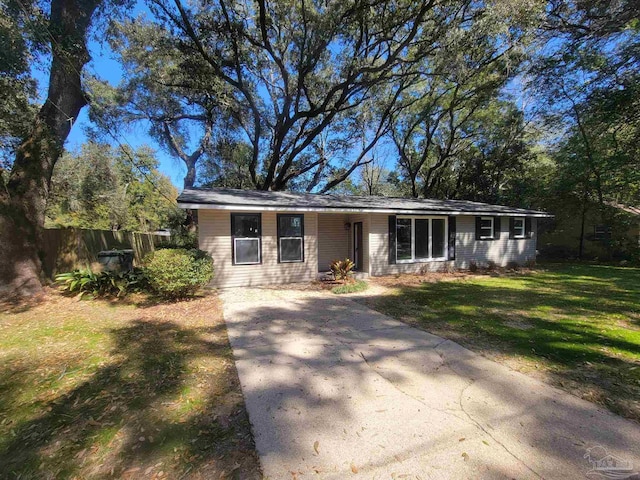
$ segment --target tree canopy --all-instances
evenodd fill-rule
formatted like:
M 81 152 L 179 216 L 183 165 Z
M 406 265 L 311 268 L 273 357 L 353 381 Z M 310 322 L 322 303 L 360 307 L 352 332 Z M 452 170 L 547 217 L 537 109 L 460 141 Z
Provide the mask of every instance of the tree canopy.
M 168 178 L 157 171 L 158 163 L 149 147 L 142 147 L 135 151 L 115 149 L 103 144 L 91 142 L 84 145 L 79 152 L 67 152 L 58 162 L 54 171 L 50 196 L 47 208 L 47 226 L 71 226 L 85 228 L 150 232 L 167 226 L 177 208 L 175 202 L 177 191 Z
M 2 255 L 16 260 L 0 269 L 0 289 L 7 285 L 38 285 L 39 265 L 37 251 L 45 221 L 103 227 L 151 229 L 167 217 L 147 183 L 147 175 L 172 199 L 168 181 L 161 177 L 149 151 L 127 151 L 147 174 L 127 167 L 120 136 L 131 126 L 144 128 L 147 141 L 185 166 L 184 186 L 220 186 L 251 189 L 469 199 L 545 209 L 582 218 L 583 231 L 587 211 L 605 217 L 607 204 L 640 205 L 639 133 L 640 5 L 634 0 L 417 0 L 347 0 L 319 2 L 284 0 L 139 0 L 134 7 L 126 1 L 6 0 L 0 5 L 0 218 Z M 93 31 L 119 64 L 121 81 L 115 85 L 86 69 L 94 46 L 86 40 Z M 64 152 L 66 139 L 86 104 L 94 132 L 118 150 L 103 148 L 90 143 L 77 152 Z M 41 85 L 35 83 L 35 69 L 46 72 Z M 154 199 L 136 205 L 132 197 Z

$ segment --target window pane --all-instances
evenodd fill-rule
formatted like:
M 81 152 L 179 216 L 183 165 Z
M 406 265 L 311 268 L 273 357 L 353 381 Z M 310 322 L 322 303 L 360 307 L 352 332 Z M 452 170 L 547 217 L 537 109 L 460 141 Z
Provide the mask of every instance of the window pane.
M 525 232 L 524 231 L 524 220 L 522 219 L 514 219 L 514 234 L 517 236 L 524 236 Z
M 285 237 L 289 237 L 302 236 L 302 227 L 303 215 L 297 215 L 295 216 L 280 216 L 279 219 L 280 236 Z
M 287 262 L 302 261 L 302 238 L 280 238 L 280 260 L 283 262 Z
M 234 215 L 234 230 L 232 234 L 237 237 L 259 237 L 259 215 L 254 215 L 249 214 L 245 215 Z
M 438 258 L 445 256 L 445 219 L 432 219 L 432 258 Z
M 259 263 L 259 239 L 255 238 L 236 238 L 234 242 L 235 244 L 235 261 L 237 264 L 250 263 Z
M 493 237 L 493 219 L 489 218 L 484 219 L 483 217 L 480 222 L 480 232 L 482 237 Z
M 428 248 L 429 228 L 429 219 L 415 219 L 415 258 L 428 258 L 429 256 Z
M 411 219 L 397 218 L 397 234 L 396 238 L 397 248 L 397 260 L 407 260 L 412 258 L 411 247 Z

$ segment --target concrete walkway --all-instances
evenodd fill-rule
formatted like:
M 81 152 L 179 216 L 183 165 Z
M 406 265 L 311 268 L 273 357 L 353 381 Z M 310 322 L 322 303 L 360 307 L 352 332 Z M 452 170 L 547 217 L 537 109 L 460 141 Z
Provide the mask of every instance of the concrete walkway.
M 267 479 L 349 478 L 394 479 L 436 479 L 547 478 L 551 479 L 626 478 L 587 475 L 592 466 L 585 456 L 591 447 L 591 460 L 600 459 L 607 452 L 633 464 L 633 473 L 640 470 L 640 426 L 593 405 L 475 354 L 457 344 L 416 329 L 371 310 L 351 300 L 325 292 L 263 289 L 231 289 L 223 292 L 224 314 L 264 474 Z

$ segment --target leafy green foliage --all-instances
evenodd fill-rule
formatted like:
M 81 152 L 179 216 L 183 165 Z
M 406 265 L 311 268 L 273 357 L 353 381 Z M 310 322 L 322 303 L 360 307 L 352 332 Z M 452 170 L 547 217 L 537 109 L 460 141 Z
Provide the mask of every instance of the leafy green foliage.
M 89 294 L 95 297 L 104 297 L 109 296 L 122 297 L 131 292 L 144 290 L 148 285 L 147 279 L 145 273 L 142 269 L 136 268 L 129 272 L 103 272 L 95 273 L 89 269 L 73 271 L 56 275 L 55 281 L 60 284 L 63 290 L 70 293 Z
M 116 150 L 105 144 L 89 142 L 77 153 L 67 153 L 58 162 L 54 170 L 51 192 L 47 208 L 47 226 L 69 226 L 96 229 L 122 229 L 132 231 L 152 231 L 165 226 L 170 218 L 176 214 L 177 207 L 175 203 L 177 192 L 167 177 L 157 171 L 158 163 L 149 147 L 142 147 L 135 152 Z
M 37 110 L 36 101 L 37 96 L 36 83 L 31 74 L 38 52 L 43 47 L 34 39 L 39 38 L 34 29 L 45 28 L 46 17 L 30 0 L 4 0 L 0 5 L 0 168 L 8 168 L 12 162 L 16 147 L 20 141 L 28 132 Z
M 330 266 L 330 269 L 336 281 L 340 281 L 345 282 L 351 277 L 352 271 L 355 266 L 354 262 L 347 258 L 342 260 L 338 259 L 333 261 Z
M 145 271 L 152 289 L 162 296 L 168 298 L 182 298 L 194 295 L 198 289 L 208 284 L 213 277 L 213 262 L 211 256 L 206 252 L 195 249 L 180 249 L 161 249 L 150 253 L 144 258 Z
M 365 291 L 368 287 L 368 283 L 362 280 L 356 280 L 358 281 L 343 284 L 335 287 L 331 289 L 331 292 L 335 294 L 344 294 L 360 292 Z

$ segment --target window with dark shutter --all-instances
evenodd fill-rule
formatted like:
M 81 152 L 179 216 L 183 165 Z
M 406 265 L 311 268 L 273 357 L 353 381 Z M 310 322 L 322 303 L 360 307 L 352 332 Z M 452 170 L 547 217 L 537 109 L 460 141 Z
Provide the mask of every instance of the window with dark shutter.
M 532 230 L 532 219 L 528 217 L 526 218 L 525 219 L 525 234 L 526 238 L 532 238 L 533 235 Z
M 476 217 L 476 238 L 479 240 L 489 240 L 494 239 L 494 227 L 495 217 Z
M 448 242 L 447 221 L 446 217 L 406 216 L 397 216 L 388 224 L 391 230 L 395 223 L 395 236 L 390 233 L 390 263 L 409 263 L 429 261 L 442 261 L 448 259 Z M 391 244 L 395 244 L 395 250 L 391 250 Z
M 526 237 L 525 219 L 521 217 L 511 218 L 511 220 L 513 235 L 511 238 L 518 239 L 522 239 Z
M 494 221 L 494 233 L 493 238 L 494 240 L 498 240 L 500 239 L 501 229 L 501 217 L 497 216 L 493 217 Z

